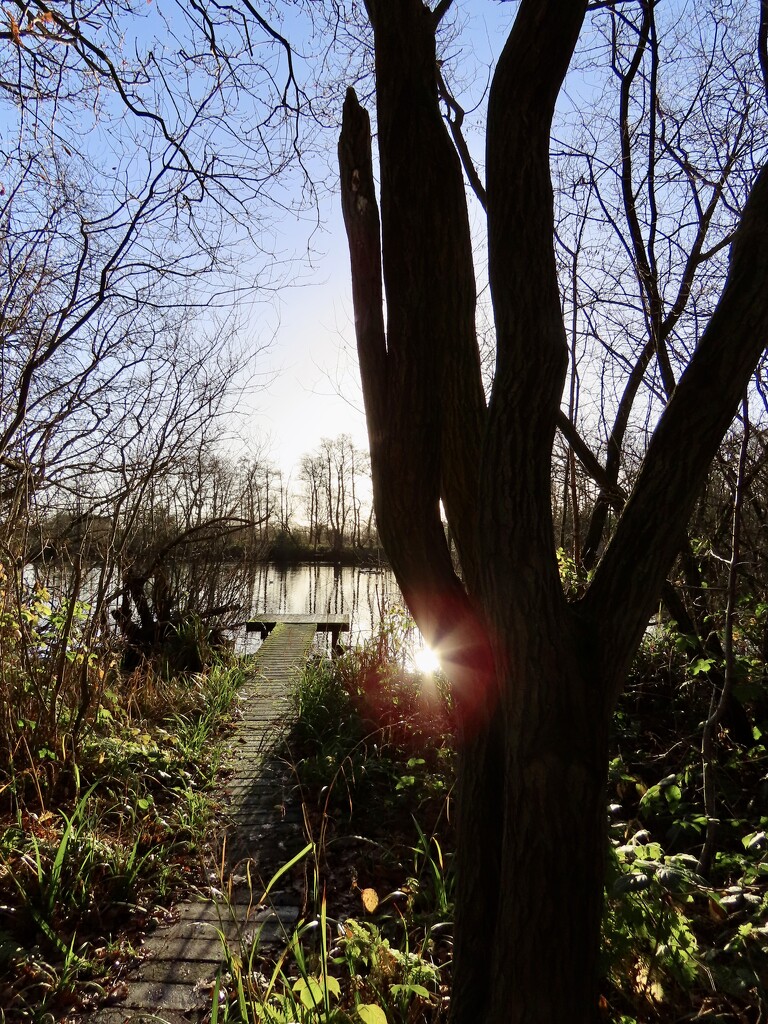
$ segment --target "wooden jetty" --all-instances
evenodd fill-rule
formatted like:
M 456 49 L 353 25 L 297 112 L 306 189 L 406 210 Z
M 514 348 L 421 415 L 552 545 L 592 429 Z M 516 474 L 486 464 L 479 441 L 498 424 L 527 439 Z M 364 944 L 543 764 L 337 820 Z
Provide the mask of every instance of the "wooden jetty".
M 264 640 L 278 624 L 307 626 L 314 625 L 316 632 L 330 632 L 332 645 L 335 650 L 338 646 L 340 633 L 350 631 L 350 616 L 343 614 L 329 614 L 319 615 L 260 613 L 246 623 L 246 632 L 258 632 Z
M 226 947 L 239 962 L 247 963 L 255 942 L 280 951 L 287 945 L 301 910 L 301 896 L 292 884 L 276 886 L 268 898 L 262 896 L 269 881 L 282 866 L 306 846 L 304 817 L 292 773 L 284 758 L 271 756 L 271 746 L 287 725 L 288 698 L 308 655 L 316 629 L 350 628 L 347 617 L 265 616 L 248 625 L 250 629 L 279 626 L 252 657 L 252 669 L 240 697 L 241 721 L 232 739 L 228 775 L 219 781 L 218 798 L 229 825 L 212 842 L 213 886 L 207 899 L 192 893 L 167 916 L 167 922 L 148 934 L 142 945 L 143 956 L 119 985 L 118 1005 L 107 1006 L 82 1018 L 83 1024 L 189 1024 L 211 1020 L 211 996 L 216 975 L 227 971 Z M 220 845 L 226 833 L 225 853 Z

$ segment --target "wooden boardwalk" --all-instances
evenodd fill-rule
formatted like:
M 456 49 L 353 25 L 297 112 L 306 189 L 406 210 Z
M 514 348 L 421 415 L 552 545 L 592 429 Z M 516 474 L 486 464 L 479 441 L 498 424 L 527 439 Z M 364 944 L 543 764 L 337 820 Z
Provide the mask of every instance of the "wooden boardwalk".
M 113 1006 L 82 1018 L 95 1024 L 189 1024 L 203 1019 L 211 1007 L 212 983 L 224 960 L 221 932 L 236 954 L 251 946 L 258 933 L 261 943 L 283 942 L 300 913 L 296 893 L 273 891 L 267 904 L 257 902 L 275 870 L 300 851 L 306 843 L 299 807 L 285 813 L 292 782 L 288 766 L 269 757 L 269 750 L 287 719 L 287 698 L 298 671 L 305 662 L 317 627 L 314 620 L 277 624 L 253 658 L 253 675 L 241 695 L 242 719 L 233 739 L 234 773 L 219 791 L 230 825 L 218 851 L 210 851 L 211 898 L 198 898 L 178 905 L 170 923 L 160 927 L 146 938 L 143 949 L 147 957 L 128 979 L 126 996 Z
M 350 616 L 345 614 L 325 614 L 321 617 L 313 615 L 286 613 L 279 614 L 271 613 L 258 613 L 254 618 L 246 622 L 246 632 L 259 632 L 264 640 L 279 623 L 294 625 L 313 625 L 316 632 L 330 633 L 332 646 L 335 650 L 338 646 L 340 633 L 350 631 Z

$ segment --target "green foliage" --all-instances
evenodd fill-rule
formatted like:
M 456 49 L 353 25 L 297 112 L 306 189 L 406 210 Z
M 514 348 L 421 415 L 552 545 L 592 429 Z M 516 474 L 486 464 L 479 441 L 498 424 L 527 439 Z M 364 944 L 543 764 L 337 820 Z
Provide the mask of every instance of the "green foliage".
M 210 814 L 210 801 L 201 790 L 210 784 L 218 765 L 218 737 L 244 676 L 242 666 L 216 664 L 208 673 L 170 679 L 148 666 L 129 675 L 120 672 L 116 655 L 88 639 L 89 610 L 80 602 L 57 602 L 40 590 L 24 590 L 17 577 L 0 579 L 0 694 L 4 698 L 0 735 L 5 746 L 0 801 L 4 829 L 0 837 L 0 1003 L 8 1020 L 50 1021 L 69 1011 L 96 1006 L 109 995 L 109 974 L 113 961 L 131 955 L 123 934 L 149 920 L 157 902 L 168 899 L 190 875 L 189 860 L 204 834 Z
M 362 727 L 353 714 L 354 704 L 351 693 L 340 684 L 337 667 L 326 658 L 316 658 L 309 662 L 300 675 L 292 697 L 295 720 L 292 737 L 302 750 L 325 757 L 329 756 L 332 744 L 344 753 L 362 739 Z
M 202 758 L 211 736 L 227 716 L 234 699 L 243 682 L 243 669 L 235 665 L 226 665 L 214 660 L 206 672 L 196 674 L 187 680 L 188 693 L 187 702 L 190 710 L 185 713 L 174 713 L 169 716 L 168 722 L 179 748 L 189 760 L 206 764 L 211 778 L 215 775 L 219 763 Z
M 425 903 L 429 913 L 443 921 L 451 915 L 453 910 L 455 878 L 450 863 L 445 857 L 438 837 L 434 835 L 427 837 L 415 817 L 414 823 L 418 836 L 418 843 L 414 850 L 415 857 L 414 861 L 415 877 L 409 880 L 409 885 L 419 896 L 419 903 Z
M 59 784 L 72 784 L 78 742 L 90 710 L 95 716 L 98 699 L 91 708 L 91 695 L 101 694 L 116 678 L 116 661 L 106 645 L 94 638 L 88 605 L 76 598 L 52 595 L 46 588 L 27 583 L 19 567 L 0 562 L 0 754 L 0 791 L 4 800 L 15 800 L 20 807 L 30 798 L 44 806 L 45 794 L 54 791 Z
M 701 727 L 719 690 L 723 667 L 714 656 L 702 654 L 700 642 L 665 623 L 648 629 L 614 720 L 614 756 L 609 769 L 610 846 L 602 958 L 615 1018 L 643 1021 L 684 1019 L 709 1010 L 714 1019 L 724 1019 L 737 1007 L 757 1007 L 767 1013 L 768 948 L 762 935 L 766 903 L 765 827 L 768 822 L 768 758 L 757 727 L 750 747 L 732 741 L 727 727 L 719 732 L 713 774 L 718 802 L 715 857 L 707 879 L 697 873 L 708 822 L 702 799 Z M 748 644 L 737 634 L 740 680 L 756 679 L 756 667 Z
M 660 1004 L 668 998 L 668 988 L 673 985 L 684 991 L 695 985 L 701 968 L 699 944 L 686 911 L 691 894 L 699 891 L 702 883 L 694 874 L 695 858 L 666 857 L 657 842 L 645 842 L 648 833 L 639 833 L 624 844 L 611 844 L 610 850 L 604 923 L 603 957 L 606 974 L 617 988 L 627 988 L 632 996 L 650 1004 Z
M 327 810 L 344 808 L 350 817 L 364 815 L 372 797 L 396 806 L 405 790 L 418 802 L 445 801 L 451 784 L 453 752 L 449 739 L 451 710 L 445 682 L 439 677 L 429 678 L 409 667 L 407 654 L 412 648 L 414 623 L 400 610 L 393 610 L 382 618 L 379 631 L 369 642 L 332 659 L 319 658 L 310 662 L 300 677 L 294 697 L 295 722 L 286 741 L 287 754 L 296 765 L 297 775 L 309 799 L 322 800 Z
M 441 979 L 438 967 L 420 952 L 394 947 L 375 924 L 369 921 L 359 922 L 349 918 L 340 925 L 336 949 L 339 953 L 334 962 L 345 966 L 351 978 L 359 978 L 356 996 L 370 1005 L 377 1005 L 385 1011 L 388 1020 L 407 1020 L 414 1004 L 418 1004 L 420 1013 L 435 995 Z
M 181 620 L 170 625 L 156 651 L 154 658 L 156 668 L 169 678 L 182 674 L 193 673 L 201 673 L 220 658 L 221 648 L 217 631 L 212 629 L 196 614 L 189 612 Z
M 764 982 L 768 958 L 768 933 L 764 926 L 768 900 L 764 884 L 768 872 L 762 834 L 744 836 L 744 846 L 752 856 L 720 856 L 718 868 L 739 884 L 713 886 L 697 874 L 697 857 L 687 853 L 669 854 L 643 830 L 624 841 L 614 837 L 610 849 L 603 945 L 604 969 L 612 984 L 625 1000 L 648 1012 L 672 1005 L 695 1005 L 696 993 L 702 990 L 738 997 L 756 1005 L 767 1006 Z M 626 827 L 623 822 L 614 826 L 612 832 L 619 835 Z
M 214 996 L 216 1008 L 212 1018 L 227 1024 L 285 1024 L 292 1021 L 304 1024 L 338 1024 L 355 1021 L 394 1024 L 421 1019 L 437 1004 L 436 997 L 441 978 L 439 968 L 423 953 L 395 947 L 372 922 L 347 919 L 338 925 L 335 945 L 330 949 L 326 940 L 331 923 L 322 912 L 318 920 L 299 923 L 269 976 L 264 970 L 254 968 L 254 953 L 238 956 L 225 944 L 227 975 L 219 980 Z M 315 940 L 318 927 L 322 936 L 319 952 Z M 267 967 L 266 961 L 259 961 L 259 968 Z
M 563 588 L 568 597 L 577 597 L 582 594 L 589 580 L 589 575 L 580 563 L 577 563 L 562 547 L 557 549 L 556 554 L 559 573 Z

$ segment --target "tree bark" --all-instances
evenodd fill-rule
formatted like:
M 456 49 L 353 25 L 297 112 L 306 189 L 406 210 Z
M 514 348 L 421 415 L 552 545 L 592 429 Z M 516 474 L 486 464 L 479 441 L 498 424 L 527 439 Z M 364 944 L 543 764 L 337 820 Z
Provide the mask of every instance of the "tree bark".
M 446 503 L 464 571 L 470 579 L 477 563 L 477 484 L 484 403 L 474 331 L 475 290 L 467 212 L 459 162 L 439 113 L 435 72 L 434 17 L 418 0 L 372 1 L 369 8 L 376 39 L 380 154 L 383 196 L 391 196 L 383 210 L 384 231 L 380 230 L 372 167 L 369 117 L 350 88 L 344 103 L 344 125 L 339 144 L 342 205 L 350 247 L 355 321 L 369 439 L 377 526 L 403 594 L 429 644 L 439 649 L 456 687 L 457 698 L 467 722 L 489 715 L 490 651 L 480 619 L 455 571 L 440 516 L 440 498 Z M 382 248 L 388 322 L 384 330 L 382 279 Z

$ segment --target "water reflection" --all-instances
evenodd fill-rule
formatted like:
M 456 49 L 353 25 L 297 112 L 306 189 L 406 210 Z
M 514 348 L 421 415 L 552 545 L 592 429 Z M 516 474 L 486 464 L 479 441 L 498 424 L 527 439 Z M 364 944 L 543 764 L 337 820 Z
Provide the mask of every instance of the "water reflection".
M 180 595 L 179 606 L 182 610 L 191 596 L 190 605 L 202 613 L 219 606 L 238 607 L 236 617 L 241 624 L 232 632 L 239 650 L 252 651 L 260 644 L 258 634 L 245 634 L 244 622 L 263 614 L 348 614 L 352 628 L 346 638 L 351 644 L 372 634 L 385 610 L 403 602 L 392 571 L 381 567 L 357 567 L 310 564 L 288 566 L 271 563 L 239 563 L 181 562 L 170 567 L 167 575 L 172 589 Z M 27 581 L 30 585 L 47 586 L 56 595 L 67 595 L 72 585 L 72 571 L 70 567 L 58 564 L 28 566 Z M 102 567 L 95 566 L 83 572 L 80 581 L 80 597 L 88 604 L 95 600 Z M 113 603 L 119 596 L 119 581 L 115 577 L 105 588 Z
M 249 567 L 249 586 L 245 603 L 249 609 L 248 618 L 256 617 L 260 614 L 349 614 L 351 622 L 350 641 L 354 642 L 371 634 L 377 626 L 383 612 L 389 607 L 403 601 L 391 570 L 382 568 L 337 566 L 310 564 L 286 567 L 275 564 L 260 564 Z M 249 634 L 247 646 L 250 650 L 253 634 Z

